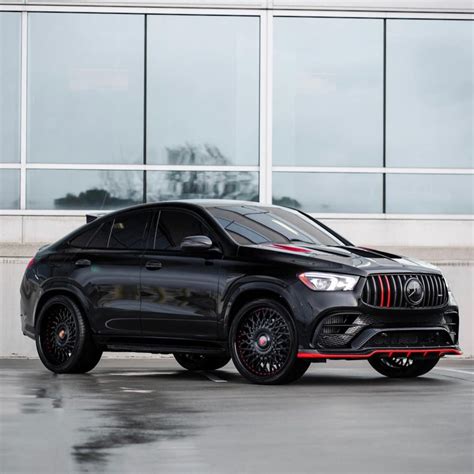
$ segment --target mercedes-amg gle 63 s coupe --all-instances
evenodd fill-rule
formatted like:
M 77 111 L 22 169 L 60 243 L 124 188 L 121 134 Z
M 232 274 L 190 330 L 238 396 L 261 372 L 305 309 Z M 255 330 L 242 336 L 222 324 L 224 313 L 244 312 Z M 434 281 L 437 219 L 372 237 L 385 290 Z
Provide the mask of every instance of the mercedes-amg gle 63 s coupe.
M 324 362 L 331 359 L 366 359 L 377 372 L 389 377 L 417 377 L 430 371 L 445 354 L 461 354 L 458 343 L 459 316 L 457 304 L 442 274 L 432 265 L 388 253 L 355 246 L 322 223 L 301 211 L 249 202 L 196 200 L 144 204 L 99 216 L 88 216 L 88 223 L 55 243 L 41 248 L 28 265 L 21 286 L 21 317 L 23 334 L 35 339 L 39 356 L 46 367 L 55 373 L 83 373 L 95 368 L 105 350 L 173 354 L 179 364 L 188 370 L 216 370 L 232 360 L 241 375 L 252 382 L 264 384 L 289 383 L 301 377 L 312 362 Z

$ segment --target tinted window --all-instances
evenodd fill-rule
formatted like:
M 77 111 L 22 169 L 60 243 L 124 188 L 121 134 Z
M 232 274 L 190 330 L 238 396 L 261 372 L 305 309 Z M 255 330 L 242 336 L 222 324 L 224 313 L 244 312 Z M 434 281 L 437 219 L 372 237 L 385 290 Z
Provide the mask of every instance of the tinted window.
M 273 204 L 300 209 L 308 212 L 327 213 L 383 213 L 383 175 L 378 173 L 324 173 L 316 172 L 312 173 L 298 172 L 274 172 L 272 177 L 273 185 Z
M 74 209 L 95 210 L 116 209 L 138 204 L 143 202 L 143 172 L 137 171 L 61 170 L 32 169 L 27 171 L 27 209 Z
M 248 171 L 147 171 L 146 175 L 147 187 L 147 201 L 152 202 L 179 199 L 226 199 L 252 201 L 259 201 L 259 182 L 258 172 Z
M 97 232 L 89 243 L 88 248 L 96 248 L 101 249 L 106 248 L 109 240 L 110 232 L 112 221 L 109 221 L 102 224 Z
M 418 214 L 474 214 L 474 175 L 408 174 L 387 174 L 386 182 L 387 196 L 387 212 L 391 213 Z
M 395 167 L 424 167 L 471 168 L 473 164 L 473 127 L 474 71 L 473 67 L 474 23 L 470 21 L 387 20 L 387 114 L 386 118 L 387 136 L 387 165 Z M 430 203 L 422 212 L 429 212 Z M 405 184 L 407 191 L 413 188 Z M 462 204 L 468 206 L 468 201 Z
M 89 226 L 87 230 L 81 233 L 77 236 L 70 240 L 69 244 L 73 247 L 80 248 L 87 248 L 90 241 L 97 231 L 99 226 L 95 225 L 93 226 Z
M 21 13 L 0 12 L 0 19 L 0 135 L 0 162 L 20 162 L 20 54 L 21 32 Z
M 179 249 L 182 240 L 186 237 L 196 235 L 205 235 L 214 240 L 212 235 L 209 229 L 200 219 L 189 213 L 181 211 L 169 210 L 163 210 L 160 215 L 158 226 L 155 237 L 155 249 L 162 250 L 170 249 L 173 250 Z
M 143 163 L 144 18 L 139 15 L 109 14 L 30 13 L 28 17 L 28 161 L 36 163 Z
M 383 21 L 374 19 L 285 18 L 274 19 L 273 74 L 273 165 L 315 166 L 381 166 L 383 154 Z
M 18 209 L 20 204 L 20 170 L 10 169 L 0 169 L 0 209 Z
M 259 17 L 187 15 L 148 15 L 147 23 L 147 162 L 156 164 L 258 165 L 259 115 Z
M 150 220 L 150 213 L 141 211 L 142 212 L 135 212 L 116 217 L 114 221 L 108 247 L 112 249 L 128 249 L 137 250 L 144 249 L 146 245 L 147 234 Z
M 236 206 L 209 208 L 209 212 L 213 215 L 227 232 L 239 243 L 243 245 L 258 244 L 269 242 L 278 243 L 308 243 L 316 245 L 341 245 L 340 241 L 310 219 L 296 211 L 279 208 L 267 208 L 248 206 L 240 206 Z

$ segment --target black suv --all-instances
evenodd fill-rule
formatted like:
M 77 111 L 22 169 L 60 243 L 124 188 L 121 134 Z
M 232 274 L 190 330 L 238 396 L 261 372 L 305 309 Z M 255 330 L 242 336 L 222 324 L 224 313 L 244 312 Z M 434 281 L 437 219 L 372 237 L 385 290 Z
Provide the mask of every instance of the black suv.
M 429 372 L 444 354 L 460 354 L 458 343 L 459 318 L 457 305 L 441 273 L 431 265 L 383 252 L 357 247 L 307 214 L 287 208 L 234 201 L 177 201 L 142 205 L 98 217 L 88 216 L 89 223 L 53 244 L 42 248 L 28 264 L 21 286 L 21 314 L 23 333 L 35 339 L 40 358 L 47 368 L 58 373 L 87 372 L 95 367 L 104 351 L 129 351 L 172 354 L 183 367 L 192 370 L 213 370 L 224 366 L 231 358 L 240 373 L 250 381 L 260 383 L 283 383 L 293 381 L 303 375 L 311 362 L 332 359 L 366 359 L 381 374 L 392 377 L 413 377 Z

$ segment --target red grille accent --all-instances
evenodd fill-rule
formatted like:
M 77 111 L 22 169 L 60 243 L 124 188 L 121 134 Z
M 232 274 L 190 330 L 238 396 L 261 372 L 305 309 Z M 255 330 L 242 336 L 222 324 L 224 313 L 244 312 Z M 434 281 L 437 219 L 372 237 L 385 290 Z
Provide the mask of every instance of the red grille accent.
M 378 279 L 381 296 L 380 297 L 380 302 L 378 305 L 381 307 L 385 306 L 384 305 L 384 288 L 381 276 L 379 275 L 378 274 Z
M 390 307 L 391 299 L 391 290 L 389 282 L 387 275 L 384 275 L 385 280 L 387 287 L 387 302 L 386 307 Z

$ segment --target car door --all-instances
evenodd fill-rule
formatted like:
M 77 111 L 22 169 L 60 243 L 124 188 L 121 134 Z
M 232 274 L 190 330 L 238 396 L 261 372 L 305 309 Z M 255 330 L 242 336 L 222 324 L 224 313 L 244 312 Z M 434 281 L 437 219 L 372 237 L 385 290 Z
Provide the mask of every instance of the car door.
M 155 219 L 152 250 L 146 250 L 143 257 L 143 265 L 141 271 L 141 317 L 143 334 L 156 337 L 190 339 L 217 340 L 217 299 L 220 265 L 222 253 L 214 250 L 198 254 L 188 253 L 179 248 L 183 238 L 193 235 L 208 235 L 215 245 L 219 245 L 217 238 L 203 219 L 192 211 L 172 208 L 159 209 Z
M 152 215 L 150 211 L 139 210 L 117 214 L 114 218 L 107 219 L 99 225 L 96 232 L 84 248 L 78 250 L 74 256 L 72 264 L 74 268 L 72 277 L 81 288 L 91 305 L 92 309 L 90 320 L 94 329 L 98 334 L 109 335 L 137 335 L 141 334 L 140 319 L 140 269 L 142 262 L 142 256 L 152 219 Z

